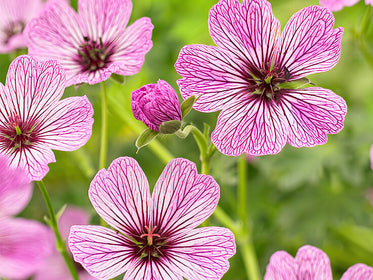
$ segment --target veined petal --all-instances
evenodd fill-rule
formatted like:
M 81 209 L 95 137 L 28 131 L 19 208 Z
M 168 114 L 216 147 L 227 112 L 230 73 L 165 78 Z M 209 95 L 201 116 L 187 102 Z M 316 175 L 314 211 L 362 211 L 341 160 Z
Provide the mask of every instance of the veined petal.
M 52 150 L 41 143 L 35 143 L 32 148 L 18 149 L 11 151 L 0 146 L 0 154 L 7 156 L 10 160 L 10 165 L 14 167 L 19 167 L 25 170 L 28 175 L 30 180 L 34 181 L 38 181 L 42 179 L 47 174 L 49 170 L 48 163 L 55 162 L 55 158 Z
M 36 56 L 46 59 L 57 59 L 65 69 L 68 83 L 70 85 L 70 79 L 75 75 L 81 71 L 81 67 L 76 60 L 79 58 L 78 49 L 84 42 L 84 37 L 81 26 L 81 21 L 78 17 L 77 13 L 70 7 L 66 1 L 52 1 L 43 11 L 39 17 L 35 18 L 28 23 L 24 31 L 27 42 L 28 50 L 29 55 Z
M 352 266 L 344 273 L 341 279 L 342 280 L 364 280 L 373 279 L 373 268 L 368 266 L 364 264 L 360 264 L 360 263 Z
M 67 151 L 76 150 L 85 144 L 89 139 L 92 133 L 93 117 L 93 109 L 91 104 L 86 96 L 81 97 L 71 97 L 61 100 L 54 109 L 49 112 L 44 118 L 44 122 L 40 126 L 40 131 L 39 138 L 52 149 Z
M 317 248 L 312 246 L 307 245 L 300 248 L 297 253 L 295 259 L 298 265 L 297 279 L 304 279 L 331 280 L 333 279 L 331 270 L 330 263 L 328 256 L 321 250 Z
M 57 61 L 38 62 L 33 58 L 29 56 L 19 56 L 10 65 L 6 80 L 6 86 L 0 92 L 1 107 L 6 107 L 0 112 L 5 120 L 11 117 L 15 117 L 19 118 L 23 121 L 32 119 L 36 121 L 46 112 L 50 111 L 62 96 L 65 86 L 65 77 L 64 70 Z
M 170 236 L 170 238 L 176 238 L 178 235 L 190 230 L 200 224 L 212 214 L 218 202 L 220 194 L 219 186 L 211 176 L 196 173 L 198 172 L 194 163 L 185 159 L 180 158 L 170 161 L 161 174 L 153 190 L 153 225 L 157 225 L 162 232 L 162 236 Z
M 216 47 L 201 45 L 189 45 L 182 48 L 175 64 L 176 71 L 184 78 L 177 81 L 183 98 L 186 99 L 193 95 L 200 96 L 194 105 L 195 110 L 205 112 L 209 112 L 221 110 L 227 102 L 231 100 L 240 92 L 246 91 L 252 77 L 248 72 L 243 62 L 234 58 L 228 51 L 220 49 Z
M 117 230 L 127 235 L 141 235 L 145 229 L 144 226 L 149 226 L 151 212 L 152 206 L 148 182 L 143 172 L 138 164 L 133 158 L 126 157 L 122 157 L 113 161 L 109 168 L 100 170 L 92 181 L 89 190 L 89 196 L 92 204 L 97 212 L 106 222 Z
M 120 36 L 116 37 L 112 43 L 116 45 L 116 49 L 111 58 L 114 64 L 119 68 L 114 72 L 120 75 L 133 75 L 139 72 L 144 62 L 145 56 L 148 51 L 152 48 L 153 44 L 151 39 L 152 35 L 152 31 L 154 27 L 151 22 L 150 18 L 144 17 L 137 20 L 125 29 Z
M 10 168 L 8 164 L 8 160 L 0 155 L 0 176 L 1 180 L 0 187 L 0 216 L 9 216 L 17 214 L 25 207 L 31 198 L 33 188 L 31 183 L 27 175 L 23 170 L 19 168 L 15 169 Z
M 101 38 L 104 41 L 113 41 L 118 35 L 122 33 L 126 26 L 130 17 L 132 10 L 132 4 L 131 0 L 79 0 L 78 5 L 79 16 L 81 16 L 84 36 L 87 36 L 91 39 L 97 41 Z
M 235 54 L 241 60 L 246 63 L 246 67 L 252 72 L 261 69 L 269 69 L 272 62 L 274 48 L 280 35 L 280 23 L 274 16 L 271 9 L 271 4 L 265 0 L 244 0 L 242 4 L 237 0 L 222 0 L 211 9 L 209 17 L 210 34 L 217 45 L 222 48 Z
M 312 6 L 303 9 L 293 15 L 285 27 L 281 36 L 281 41 L 275 63 L 280 69 L 286 67 L 290 74 L 291 81 L 308 75 L 314 73 L 327 71 L 333 68 L 339 60 L 341 49 L 341 41 L 343 30 L 342 26 L 333 30 L 334 18 L 330 10 L 317 6 Z
M 265 275 L 263 280 L 298 280 L 298 273 L 297 275 L 298 266 L 295 261 L 293 257 L 284 251 L 278 251 L 271 256 L 269 264 L 267 266 Z M 312 278 L 310 279 L 317 280 Z
M 0 277 L 10 279 L 24 279 L 29 277 L 37 270 L 44 260 L 50 253 L 50 249 L 53 245 L 49 238 L 48 229 L 43 225 L 37 222 L 20 218 L 8 218 L 0 217 Z
M 326 143 L 327 139 L 327 134 L 333 134 L 337 133 L 342 129 L 345 116 L 347 112 L 347 106 L 343 98 L 337 95 L 331 91 L 326 89 L 314 87 L 304 88 L 306 89 L 286 90 L 281 91 L 281 96 L 279 106 L 283 112 L 288 128 L 288 141 L 290 145 L 297 147 L 305 146 L 309 147 Z
M 72 226 L 69 237 L 69 247 L 73 255 L 75 261 L 80 263 L 91 275 L 100 279 L 110 279 L 115 277 L 124 272 L 128 269 L 129 265 L 132 260 L 133 250 L 129 245 L 129 240 L 119 233 L 107 228 L 99 226 L 90 226 Z
M 337 11 L 341 10 L 344 6 L 351 6 L 357 3 L 360 0 L 320 0 L 320 5 L 329 9 L 332 11 Z
M 255 94 L 247 95 L 243 94 L 229 103 L 228 103 L 219 115 L 217 122 L 216 127 L 211 136 L 212 141 L 219 151 L 226 155 L 230 155 L 237 156 L 245 152 L 252 155 L 258 155 L 275 154 L 279 152 L 286 143 L 286 139 L 287 129 L 284 125 L 284 120 L 282 114 L 273 100 L 265 100 L 260 96 Z
M 182 273 L 176 266 L 167 259 L 163 259 L 159 262 L 152 261 L 148 262 L 143 259 L 139 259 L 133 261 L 128 269 L 128 270 L 124 276 L 123 280 L 183 280 L 182 276 L 181 278 Z
M 225 228 L 215 227 L 204 227 L 191 230 L 188 234 L 175 243 L 170 250 L 173 262 L 178 266 L 184 277 L 189 280 L 198 280 L 203 279 L 216 280 L 220 279 L 229 268 L 228 258 L 232 257 L 235 253 L 236 249 L 233 232 Z

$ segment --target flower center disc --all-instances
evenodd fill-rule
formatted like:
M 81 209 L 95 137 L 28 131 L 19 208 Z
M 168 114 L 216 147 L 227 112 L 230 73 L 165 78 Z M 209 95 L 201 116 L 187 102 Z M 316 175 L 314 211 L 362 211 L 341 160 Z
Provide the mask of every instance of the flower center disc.
M 139 250 L 137 254 L 140 259 L 143 258 L 149 259 L 149 260 L 153 258 L 157 258 L 163 255 L 162 251 L 161 250 L 162 245 L 164 245 L 164 240 L 159 233 L 155 233 L 157 226 L 151 227 L 145 226 L 147 233 L 142 234 L 140 237 L 141 240 L 139 246 Z
M 78 53 L 80 57 L 79 62 L 82 66 L 84 71 L 94 72 L 98 69 L 104 68 L 109 61 L 110 53 L 107 48 L 103 43 L 100 37 L 99 42 L 91 40 L 87 37 L 84 38 L 85 43 L 81 45 L 79 49 L 78 48 Z

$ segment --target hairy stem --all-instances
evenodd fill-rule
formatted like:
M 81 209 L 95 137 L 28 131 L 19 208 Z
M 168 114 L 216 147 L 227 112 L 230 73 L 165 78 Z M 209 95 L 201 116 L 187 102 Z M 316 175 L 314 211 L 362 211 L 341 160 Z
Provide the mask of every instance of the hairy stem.
M 41 192 L 49 212 L 49 224 L 51 227 L 55 235 L 56 241 L 56 247 L 64 259 L 65 262 L 74 280 L 79 280 L 79 278 L 73 262 L 69 256 L 67 252 L 65 243 L 60 234 L 58 228 L 56 215 L 54 210 L 48 193 L 43 181 L 38 181 L 36 182 Z

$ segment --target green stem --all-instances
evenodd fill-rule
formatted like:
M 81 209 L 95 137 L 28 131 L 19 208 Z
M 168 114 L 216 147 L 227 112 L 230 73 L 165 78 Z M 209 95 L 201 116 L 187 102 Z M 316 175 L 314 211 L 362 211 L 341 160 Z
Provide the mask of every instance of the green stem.
M 260 274 L 259 267 L 256 255 L 255 250 L 250 237 L 246 235 L 245 238 L 239 239 L 238 241 L 240 245 L 242 255 L 248 279 L 253 280 L 258 280 L 262 279 Z
M 107 105 L 107 94 L 105 81 L 104 80 L 101 84 L 101 132 L 100 153 L 99 165 L 99 169 L 105 168 L 106 166 L 106 159 L 108 142 L 107 113 L 108 110 Z
M 49 224 L 53 230 L 54 233 L 56 238 L 56 247 L 64 259 L 72 276 L 74 280 L 79 280 L 79 278 L 73 262 L 69 256 L 66 250 L 66 246 L 65 243 L 60 234 L 58 228 L 56 216 L 48 193 L 43 181 L 38 181 L 36 182 L 43 196 L 45 202 L 48 209 L 49 215 Z
M 239 178 L 237 192 L 237 198 L 238 202 L 237 205 L 237 210 L 238 216 L 242 222 L 244 227 L 246 228 L 247 226 L 247 212 L 248 214 L 247 207 L 247 161 L 245 155 L 241 155 L 238 160 L 238 174 Z

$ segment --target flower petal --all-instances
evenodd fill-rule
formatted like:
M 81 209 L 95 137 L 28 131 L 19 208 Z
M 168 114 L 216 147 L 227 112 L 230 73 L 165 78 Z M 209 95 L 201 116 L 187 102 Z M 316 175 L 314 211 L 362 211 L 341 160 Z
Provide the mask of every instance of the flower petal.
M 237 156 L 245 152 L 252 155 L 257 155 L 276 154 L 282 149 L 286 142 L 287 129 L 284 125 L 283 115 L 278 109 L 274 101 L 264 100 L 258 95 L 248 95 L 243 94 L 229 103 L 228 103 L 219 115 L 217 122 L 216 127 L 211 136 L 212 141 L 219 151 L 226 155 L 230 155 Z
M 271 9 L 271 4 L 265 0 L 244 0 L 242 4 L 237 0 L 222 0 L 212 8 L 209 16 L 210 34 L 217 45 L 222 48 L 235 54 L 241 60 L 246 63 L 247 68 L 253 73 L 255 70 L 264 69 L 269 69 L 274 54 L 273 51 L 278 39 L 280 36 L 280 23 L 274 16 Z
M 184 78 L 177 81 L 183 98 L 186 99 L 192 95 L 199 96 L 194 106 L 197 111 L 208 112 L 222 110 L 225 104 L 234 98 L 239 92 L 247 92 L 248 85 L 252 79 L 251 75 L 247 71 L 245 65 L 242 61 L 235 59 L 228 51 L 220 49 L 216 47 L 201 45 L 190 45 L 182 48 L 175 64 L 176 71 Z
M 126 157 L 122 157 L 113 161 L 107 171 L 104 169 L 100 170 L 92 181 L 89 191 L 89 196 L 92 204 L 97 212 L 106 222 L 117 230 L 127 235 L 133 236 L 142 234 L 145 226 L 149 226 L 151 211 L 152 207 L 148 182 L 143 172 L 138 164 L 133 158 Z
M 342 280 L 364 280 L 373 279 L 373 268 L 368 266 L 364 264 L 360 264 L 360 263 L 352 266 L 344 273 L 341 279 Z
M 215 227 L 205 227 L 191 230 L 187 235 L 181 238 L 173 244 L 169 251 L 172 255 L 172 259 L 176 266 L 178 266 L 184 277 L 189 280 L 210 279 L 220 279 L 229 268 L 228 258 L 232 257 L 236 253 L 236 249 L 233 232 L 225 228 Z
M 351 6 L 357 3 L 360 0 L 324 0 L 320 0 L 320 5 L 329 9 L 332 11 L 337 11 L 341 10 L 344 6 Z M 366 4 L 367 2 L 367 0 L 366 0 Z
M 76 225 L 87 225 L 89 222 L 89 215 L 84 209 L 68 205 L 61 215 L 58 220 L 58 228 L 62 237 L 67 239 L 68 236 L 70 231 L 71 226 Z
M 305 245 L 299 249 L 295 258 L 298 265 L 298 274 L 297 272 L 298 279 L 308 279 L 329 280 L 333 279 L 331 270 L 330 263 L 328 256 L 321 250 L 313 246 Z
M 312 6 L 303 9 L 296 13 L 292 17 L 286 25 L 281 36 L 281 42 L 275 64 L 282 69 L 286 67 L 290 74 L 290 79 L 292 80 L 300 78 L 313 73 L 323 72 L 332 69 L 337 63 L 340 57 L 343 28 L 333 29 L 334 21 L 334 17 L 330 10 L 317 6 Z
M 29 55 L 41 57 L 45 59 L 57 59 L 65 69 L 67 78 L 67 85 L 71 85 L 70 79 L 81 71 L 81 66 L 76 61 L 79 57 L 77 50 L 84 42 L 84 36 L 81 30 L 81 22 L 76 12 L 68 5 L 66 1 L 52 1 L 43 11 L 38 18 L 35 18 L 28 23 L 24 32 L 27 42 Z
M 79 16 L 82 20 L 84 37 L 86 36 L 93 40 L 97 41 L 101 38 L 104 42 L 113 40 L 122 33 L 126 26 L 130 17 L 132 9 L 132 2 L 129 0 L 79 0 L 78 7 Z
M 347 107 L 345 102 L 342 98 L 331 91 L 326 89 L 314 87 L 308 87 L 310 88 L 291 90 L 282 90 L 279 106 L 282 108 L 285 119 L 288 124 L 289 130 L 288 141 L 290 145 L 297 147 L 305 146 L 309 147 L 326 143 L 327 139 L 327 134 L 334 134 L 339 132 L 343 127 L 344 118 L 347 112 Z
M 33 187 L 27 175 L 23 170 L 19 168 L 15 169 L 10 168 L 8 164 L 8 160 L 0 155 L 0 176 L 1 180 L 0 187 L 0 216 L 9 216 L 17 214 L 25 207 L 31 198 L 32 194 Z
M 43 113 L 50 111 L 62 96 L 65 88 L 65 76 L 64 71 L 60 64 L 56 61 L 50 61 L 40 62 L 29 56 L 18 56 L 11 64 L 6 79 L 6 85 L 0 92 L 1 113 L 4 119 L 11 117 L 17 117 L 24 121 L 28 119 L 38 120 Z
M 151 22 L 150 18 L 143 17 L 137 20 L 129 26 L 117 37 L 112 41 L 116 48 L 115 52 L 111 56 L 113 63 L 116 67 L 115 73 L 121 75 L 133 75 L 139 72 L 144 62 L 146 53 L 152 48 L 153 44 L 151 39 L 152 35 L 152 31 L 154 27 Z
M 43 261 L 50 253 L 50 249 L 53 245 L 52 240 L 49 239 L 48 229 L 43 225 L 37 222 L 20 218 L 8 218 L 0 217 L 0 278 L 17 279 L 23 279 L 27 278 L 39 268 Z
M 72 226 L 69 238 L 69 247 L 73 255 L 75 261 L 80 263 L 91 275 L 100 279 L 111 279 L 121 274 L 127 270 L 131 261 L 132 261 L 133 249 L 129 246 L 129 242 L 126 237 L 107 228 L 99 226 Z
M 269 264 L 267 266 L 265 275 L 263 280 L 292 280 L 303 279 L 298 277 L 297 272 L 298 267 L 293 257 L 284 251 L 278 251 L 271 256 Z
M 185 159 L 180 158 L 170 161 L 161 174 L 153 190 L 153 203 L 154 207 L 153 214 L 153 225 L 157 225 L 164 236 L 176 237 L 181 234 L 200 224 L 212 214 L 218 202 L 220 194 L 220 190 L 218 185 L 212 177 L 204 174 L 198 174 L 194 163 Z
M 81 97 L 71 97 L 61 100 L 54 109 L 49 112 L 46 116 L 42 116 L 45 120 L 41 126 L 39 136 L 42 141 L 47 144 L 50 148 L 65 151 L 70 151 L 78 149 L 86 143 L 91 136 L 93 121 L 93 109 L 91 104 L 86 96 Z

